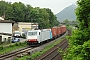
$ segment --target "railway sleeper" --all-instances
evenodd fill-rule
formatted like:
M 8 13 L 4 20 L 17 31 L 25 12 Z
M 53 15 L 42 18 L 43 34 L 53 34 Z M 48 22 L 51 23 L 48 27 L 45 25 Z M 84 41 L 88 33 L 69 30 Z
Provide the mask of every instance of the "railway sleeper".
M 17 54 L 19 55 L 15 56 L 19 58 L 25 56 L 22 54 Z

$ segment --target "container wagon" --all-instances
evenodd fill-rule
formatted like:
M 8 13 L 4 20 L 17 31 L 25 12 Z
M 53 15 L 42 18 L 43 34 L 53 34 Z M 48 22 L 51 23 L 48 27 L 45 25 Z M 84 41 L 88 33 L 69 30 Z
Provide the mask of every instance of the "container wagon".
M 53 39 L 56 39 L 58 34 L 57 30 L 59 29 L 57 27 L 53 27 L 52 29 L 51 27 L 52 35 Z

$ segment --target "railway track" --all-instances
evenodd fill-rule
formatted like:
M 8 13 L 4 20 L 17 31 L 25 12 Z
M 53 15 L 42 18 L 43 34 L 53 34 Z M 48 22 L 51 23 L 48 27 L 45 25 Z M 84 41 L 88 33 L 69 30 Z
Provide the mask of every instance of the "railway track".
M 0 56 L 0 60 L 4 60 L 11 57 L 21 55 L 27 53 L 29 53 L 27 52 L 33 48 L 26 47 L 24 48 L 23 48 L 19 50 L 6 54 Z
M 61 53 L 59 52 L 55 53 L 54 54 L 49 60 L 63 60 L 61 58 L 63 57 L 59 54 Z M 67 41 L 63 43 L 62 46 L 59 47 L 63 50 L 65 50 L 68 45 Z M 58 51 L 58 49 L 56 50 Z
M 44 54 L 40 57 L 34 60 L 56 60 L 58 56 L 59 59 L 57 60 L 61 60 L 60 52 L 57 50 L 60 49 L 64 50 L 68 45 L 68 42 L 65 38 L 63 41 L 49 50 L 49 52 Z

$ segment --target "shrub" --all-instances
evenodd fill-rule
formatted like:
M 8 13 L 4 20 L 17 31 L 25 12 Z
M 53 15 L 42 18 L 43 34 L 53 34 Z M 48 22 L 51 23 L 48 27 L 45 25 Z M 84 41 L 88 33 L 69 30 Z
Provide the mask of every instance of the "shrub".
M 5 48 L 2 46 L 0 46 L 0 50 L 3 50 Z

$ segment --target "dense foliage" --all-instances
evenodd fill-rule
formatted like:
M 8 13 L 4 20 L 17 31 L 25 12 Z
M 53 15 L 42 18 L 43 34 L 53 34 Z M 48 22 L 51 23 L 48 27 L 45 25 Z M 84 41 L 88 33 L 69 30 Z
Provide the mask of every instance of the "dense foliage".
M 12 20 L 16 22 L 28 22 L 39 23 L 39 28 L 47 28 L 58 25 L 59 23 L 57 20 L 56 16 L 54 15 L 52 11 L 48 8 L 41 8 L 37 7 L 33 8 L 32 6 L 23 4 L 22 2 L 18 2 L 12 3 L 10 2 L 0 1 L 0 16 L 2 16 L 7 20 Z
M 78 24 L 79 28 L 78 29 L 73 31 L 72 34 L 72 36 L 68 37 L 69 43 L 70 45 L 68 51 L 69 53 L 64 56 L 65 60 L 90 60 L 90 0 L 78 0 L 77 3 L 78 6 L 76 10 L 77 19 L 79 22 L 79 26 Z

